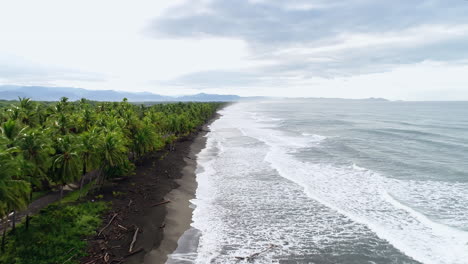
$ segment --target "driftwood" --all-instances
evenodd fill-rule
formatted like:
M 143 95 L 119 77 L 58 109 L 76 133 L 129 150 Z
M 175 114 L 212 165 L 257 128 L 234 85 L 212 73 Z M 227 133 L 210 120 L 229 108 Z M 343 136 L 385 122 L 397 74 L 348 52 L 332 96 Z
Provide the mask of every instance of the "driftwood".
M 132 253 L 133 248 L 136 241 L 139 229 L 138 227 L 137 227 L 133 236 L 133 237 L 132 241 L 130 245 L 129 252 Z
M 132 203 L 133 202 L 130 198 L 128 205 L 127 204 L 128 208 Z
M 166 201 L 162 201 L 164 202 L 157 203 L 151 206 L 152 207 L 158 206 L 169 203 L 171 201 L 168 200 Z
M 127 258 L 140 252 L 143 251 L 143 248 L 138 248 L 140 249 L 136 250 L 135 251 L 130 253 L 123 257 L 126 258 Z
M 123 226 L 119 224 L 118 227 L 124 230 L 129 230 Z
M 71 256 L 64 262 L 62 263 L 64 264 L 72 260 L 77 254 L 76 253 Z M 67 255 L 73 251 L 74 250 L 76 249 L 74 248 L 72 248 L 66 252 L 65 255 Z
M 110 226 L 110 225 L 118 214 L 116 213 L 115 213 L 107 225 L 103 228 L 101 230 L 98 234 L 98 236 L 101 235 L 101 234 L 106 228 Z
M 64 264 L 72 260 L 77 254 L 75 254 L 71 256 L 64 262 L 62 263 Z
M 66 252 L 65 255 L 66 255 L 73 251 L 75 248 L 72 248 Z
M 106 252 L 103 258 L 104 262 L 107 262 L 105 263 L 109 262 L 110 257 L 108 253 Z
M 113 259 L 111 262 L 111 263 L 115 262 L 118 263 L 122 263 L 125 259 L 130 257 L 134 255 L 143 251 L 144 250 L 143 248 L 139 248 L 139 249 L 132 252 L 128 254 L 123 257 L 117 259 Z
M 129 253 L 123 257 L 124 258 L 120 260 L 123 261 L 123 260 L 132 256 L 141 252 L 142 250 L 143 252 L 143 248 L 140 248 L 136 250 L 131 253 Z
M 248 262 L 252 261 L 257 257 L 262 254 L 274 248 L 279 247 L 276 245 L 270 244 L 269 247 L 259 252 L 254 253 L 246 257 L 234 257 L 238 260 L 247 260 Z

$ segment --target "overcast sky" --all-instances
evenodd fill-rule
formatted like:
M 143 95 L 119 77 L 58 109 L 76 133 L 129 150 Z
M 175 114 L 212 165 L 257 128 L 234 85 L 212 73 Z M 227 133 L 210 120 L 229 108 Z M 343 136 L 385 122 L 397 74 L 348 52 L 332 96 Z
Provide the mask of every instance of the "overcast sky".
M 0 0 L 0 84 L 62 86 L 133 91 L 144 91 L 172 95 L 204 92 L 210 93 L 304 97 L 333 97 L 352 98 L 379 97 L 408 100 L 468 100 L 468 0 L 244 0 L 149 0 L 131 1 L 109 0 L 82 0 L 78 1 L 46 0 L 14 1 Z

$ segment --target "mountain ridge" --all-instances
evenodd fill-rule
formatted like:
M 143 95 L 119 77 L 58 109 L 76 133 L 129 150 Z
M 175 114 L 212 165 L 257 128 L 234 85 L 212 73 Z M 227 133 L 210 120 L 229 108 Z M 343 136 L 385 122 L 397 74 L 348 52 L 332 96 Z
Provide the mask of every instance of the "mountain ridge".
M 203 101 L 207 102 L 212 101 L 236 101 L 242 98 L 236 95 L 226 95 L 201 93 L 193 95 L 173 96 L 167 96 L 156 94 L 149 92 L 133 92 L 109 90 L 90 90 L 81 88 L 67 87 L 28 86 L 12 85 L 0 85 L 0 99 L 5 100 L 15 100 L 19 97 L 27 97 L 39 101 L 56 101 L 61 97 L 68 97 L 71 102 L 83 98 L 96 101 L 120 101 L 126 97 L 129 101 L 138 102 L 163 101 Z

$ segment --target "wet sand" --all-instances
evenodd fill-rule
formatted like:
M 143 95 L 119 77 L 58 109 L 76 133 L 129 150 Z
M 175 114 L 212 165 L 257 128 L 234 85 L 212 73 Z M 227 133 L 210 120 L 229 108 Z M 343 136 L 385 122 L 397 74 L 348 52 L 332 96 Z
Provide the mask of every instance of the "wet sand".
M 196 161 L 196 155 L 205 147 L 206 139 L 204 136 L 206 132 L 199 134 L 194 140 L 191 146 L 190 154 L 184 158 L 186 165 L 182 171 L 183 178 L 175 180 L 180 186 L 177 188 L 172 190 L 166 197 L 166 199 L 172 201 L 166 207 L 167 213 L 165 222 L 166 226 L 163 233 L 163 239 L 159 247 L 153 250 L 146 255 L 144 259 L 144 264 L 157 264 L 166 262 L 168 254 L 170 254 L 177 248 L 179 238 L 183 235 L 185 231 L 189 229 L 192 221 L 192 215 L 193 209 L 189 206 L 191 205 L 190 200 L 195 198 L 195 194 L 197 187 L 196 177 L 195 172 L 197 164 Z

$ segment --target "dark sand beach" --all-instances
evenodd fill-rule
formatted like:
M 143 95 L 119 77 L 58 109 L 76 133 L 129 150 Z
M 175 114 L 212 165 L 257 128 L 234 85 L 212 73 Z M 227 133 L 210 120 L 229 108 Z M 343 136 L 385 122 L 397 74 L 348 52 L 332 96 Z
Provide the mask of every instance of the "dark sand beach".
M 190 227 L 192 212 L 189 201 L 194 197 L 196 186 L 195 172 L 196 166 L 196 155 L 204 148 L 206 141 L 205 135 L 208 131 L 208 125 L 219 117 L 217 116 L 196 132 L 175 142 L 175 149 L 169 150 L 169 148 L 148 155 L 139 161 L 134 175 L 128 178 L 117 180 L 106 186 L 102 189 L 103 200 L 112 202 L 111 208 L 103 218 L 103 224 L 98 233 L 103 229 L 101 233 L 89 239 L 88 257 L 82 259 L 80 263 L 122 263 L 139 264 L 144 263 L 153 264 L 164 263 L 168 255 L 177 248 L 177 242 L 181 235 Z M 137 234 L 132 251 L 129 250 L 136 233 Z

